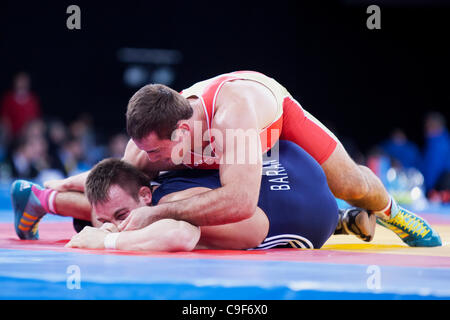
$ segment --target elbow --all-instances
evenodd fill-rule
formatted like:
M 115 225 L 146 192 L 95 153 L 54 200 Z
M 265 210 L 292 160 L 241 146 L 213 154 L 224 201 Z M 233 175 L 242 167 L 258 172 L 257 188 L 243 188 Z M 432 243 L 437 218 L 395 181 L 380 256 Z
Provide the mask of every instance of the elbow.
M 239 216 L 240 220 L 244 220 L 248 219 L 252 217 L 256 209 L 256 206 L 247 205 L 240 211 Z
M 166 233 L 167 245 L 167 251 L 192 251 L 196 246 L 200 238 L 200 228 L 184 221 L 177 221 L 177 227 L 173 229 Z

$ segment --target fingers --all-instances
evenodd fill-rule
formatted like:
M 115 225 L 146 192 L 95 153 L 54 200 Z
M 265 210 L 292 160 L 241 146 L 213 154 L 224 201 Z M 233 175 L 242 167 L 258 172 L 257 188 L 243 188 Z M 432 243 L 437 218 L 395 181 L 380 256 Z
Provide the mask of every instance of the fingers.
M 64 183 L 63 184 L 62 180 L 48 180 L 50 181 L 45 181 L 43 185 L 44 185 L 45 188 L 52 189 L 58 191 L 66 191 L 66 189 Z
M 102 230 L 113 233 L 115 232 L 119 232 L 119 229 L 112 223 L 105 223 L 99 228 Z
M 44 185 L 45 188 L 51 188 L 53 189 L 55 185 L 55 181 L 57 180 L 48 180 L 50 181 L 45 181 L 43 185 Z
M 89 232 L 90 229 L 96 229 L 94 228 L 89 226 L 85 226 L 79 233 L 74 235 L 71 239 L 64 247 L 69 248 L 81 248 L 81 243 L 80 238 L 82 238 L 85 234 Z
M 127 218 L 120 223 L 118 227 L 117 227 L 119 232 L 126 231 L 124 230 L 129 230 L 130 226 L 130 222 L 132 218 L 132 214 L 129 214 Z
M 73 238 L 63 247 L 68 248 L 78 248 L 80 245 L 78 241 L 76 241 L 78 240 Z
M 74 247 L 72 241 L 70 241 L 63 247 L 68 248 L 70 248 Z

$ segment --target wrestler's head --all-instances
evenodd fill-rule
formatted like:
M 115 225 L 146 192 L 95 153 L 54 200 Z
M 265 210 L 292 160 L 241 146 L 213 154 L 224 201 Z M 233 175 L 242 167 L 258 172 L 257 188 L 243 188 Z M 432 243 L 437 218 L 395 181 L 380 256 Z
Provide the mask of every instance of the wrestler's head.
M 185 155 L 182 151 L 190 149 L 190 144 L 191 140 L 189 127 L 186 121 L 192 117 L 193 113 L 193 109 L 187 99 L 174 90 L 166 86 L 159 84 L 152 84 L 145 86 L 136 92 L 131 98 L 129 102 L 126 115 L 127 121 L 127 131 L 129 135 L 140 149 L 146 151 L 150 160 L 153 164 L 154 170 L 167 170 L 174 167 L 175 164 L 179 164 Z
M 105 159 L 97 164 L 90 172 L 87 178 L 85 186 L 85 191 L 88 199 L 93 209 L 93 213 L 101 223 L 109 222 L 118 226 L 123 220 L 127 218 L 130 212 L 135 209 L 144 206 L 151 205 L 152 196 L 150 186 L 150 180 L 148 176 L 133 166 L 119 159 Z

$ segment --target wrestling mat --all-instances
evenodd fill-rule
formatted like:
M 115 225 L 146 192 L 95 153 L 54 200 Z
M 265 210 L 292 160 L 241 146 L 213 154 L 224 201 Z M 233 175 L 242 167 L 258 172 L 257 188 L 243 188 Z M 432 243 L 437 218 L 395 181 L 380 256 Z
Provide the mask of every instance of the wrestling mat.
M 450 299 L 450 207 L 436 207 L 420 213 L 441 235 L 443 246 L 435 248 L 409 248 L 393 233 L 378 225 L 374 242 L 364 243 L 353 236 L 334 236 L 319 250 L 281 249 L 239 251 L 225 250 L 200 250 L 186 253 L 132 252 L 100 250 L 67 249 L 63 247 L 75 232 L 70 218 L 47 215 L 40 224 L 40 241 L 20 241 L 14 233 L 12 210 L 4 207 L 0 212 L 0 299 L 138 299 L 191 300 L 202 299 L 211 300 L 234 299 L 238 300 L 325 299 Z

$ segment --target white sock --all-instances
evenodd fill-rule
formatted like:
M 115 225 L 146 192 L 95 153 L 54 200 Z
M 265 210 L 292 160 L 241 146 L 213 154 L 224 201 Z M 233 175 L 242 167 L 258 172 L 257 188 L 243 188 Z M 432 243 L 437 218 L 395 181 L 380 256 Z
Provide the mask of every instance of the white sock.
M 387 205 L 384 209 L 377 211 L 373 211 L 374 214 L 378 217 L 382 219 L 387 220 L 394 218 L 398 212 L 398 206 L 395 200 L 391 195 L 389 201 Z
M 55 203 L 56 194 L 59 193 L 55 190 L 51 192 L 48 198 L 48 207 L 51 213 L 52 213 L 56 214 L 55 205 L 54 201 Z

